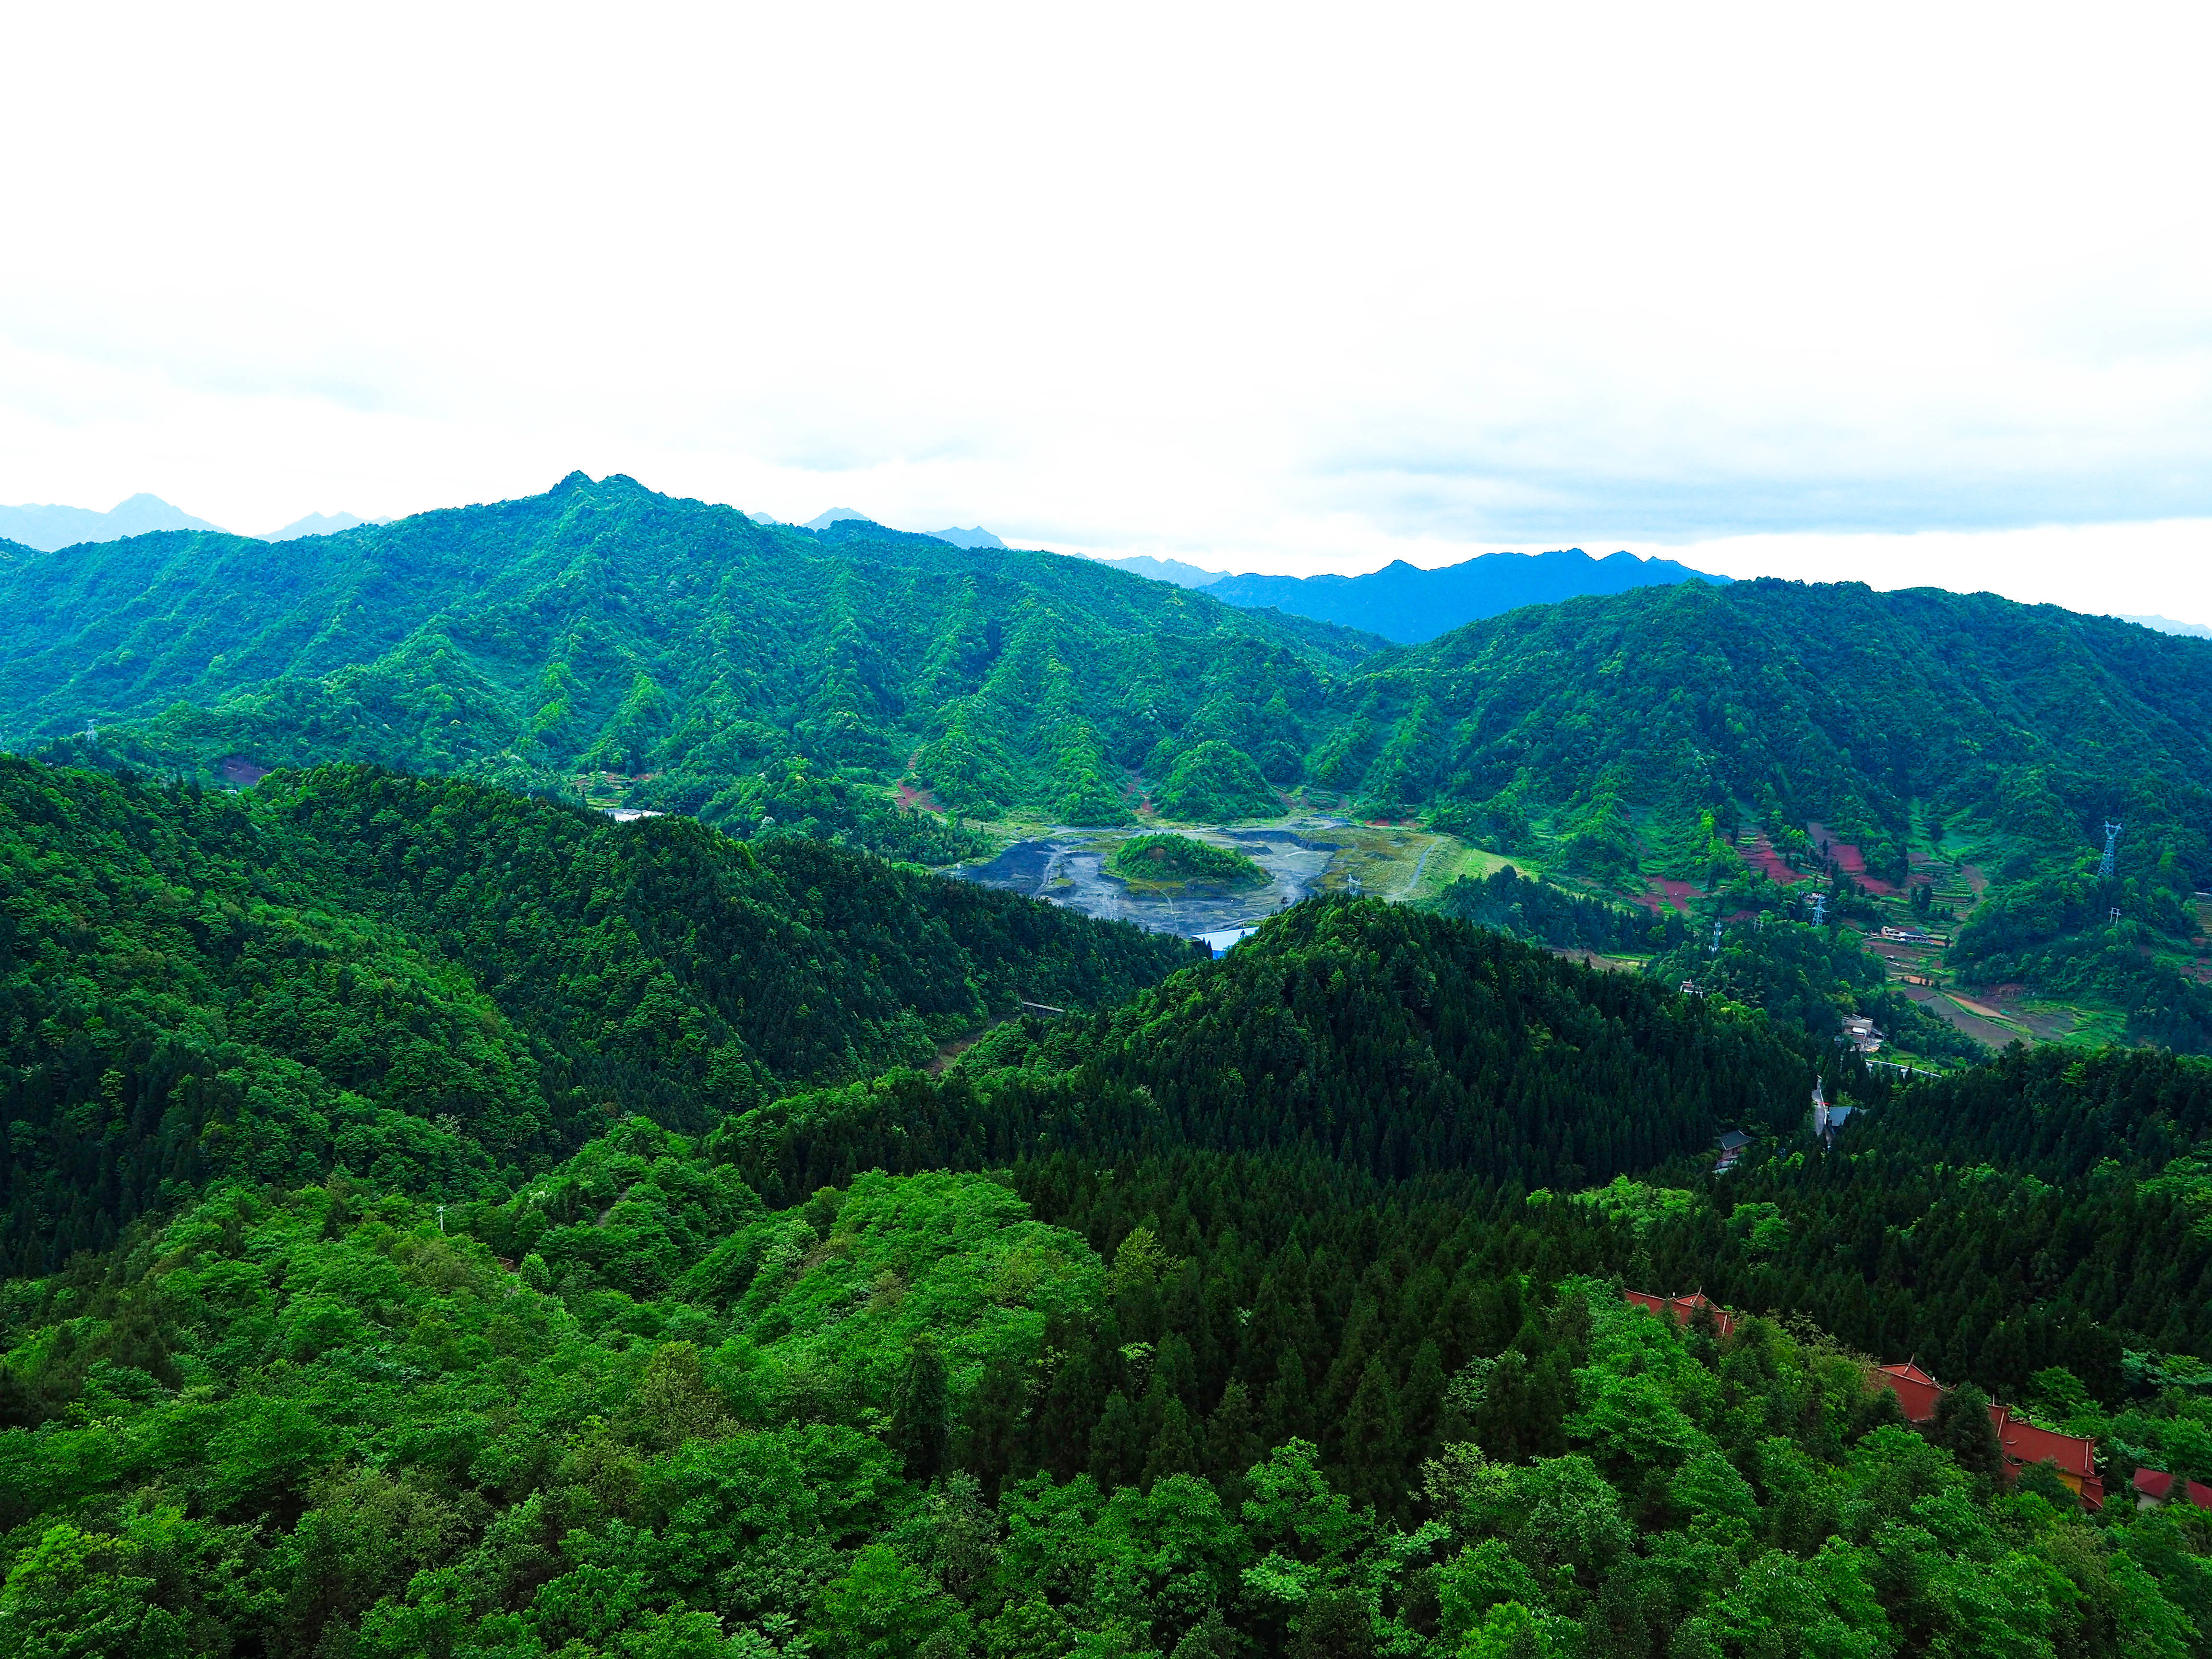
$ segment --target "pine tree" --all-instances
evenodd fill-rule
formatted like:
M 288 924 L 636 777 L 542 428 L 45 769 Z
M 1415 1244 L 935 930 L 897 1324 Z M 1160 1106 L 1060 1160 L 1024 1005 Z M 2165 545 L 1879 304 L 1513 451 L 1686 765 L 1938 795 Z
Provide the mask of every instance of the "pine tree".
M 1289 1659 L 1368 1659 L 1374 1652 L 1373 1620 L 1368 1607 L 1357 1594 L 1349 1590 L 1327 1590 L 1315 1595 L 1307 1603 L 1299 1620 L 1299 1628 L 1288 1646 Z
M 1137 1480 L 1145 1462 L 1142 1437 L 1136 1414 L 1124 1394 L 1117 1389 L 1109 1395 L 1103 1411 L 1090 1437 L 1089 1472 L 1100 1489 L 1107 1492 Z
M 1072 1351 L 1066 1352 L 1054 1369 L 1038 1414 L 1036 1444 L 1043 1462 L 1057 1480 L 1066 1480 L 1085 1467 L 1086 1449 L 1097 1415 L 1095 1374 L 1087 1354 L 1088 1343 L 1079 1336 Z
M 963 1462 L 976 1474 L 987 1496 L 994 1502 L 1003 1484 L 1028 1474 L 1024 1417 L 1026 1402 L 1026 1376 L 1024 1367 L 1007 1356 L 996 1356 L 989 1362 L 963 1417 Z
M 1532 1366 L 1518 1350 L 1509 1350 L 1496 1360 L 1474 1421 L 1477 1443 L 1495 1461 L 1515 1463 L 1564 1451 L 1564 1420 L 1567 1402 L 1561 1397 L 1562 1376 L 1549 1354 L 1542 1364 Z
M 1381 1514 L 1395 1510 L 1406 1484 L 1397 1406 L 1387 1373 L 1379 1358 L 1370 1361 L 1352 1396 L 1343 1425 L 1341 1462 L 1347 1473 L 1347 1486 L 1357 1500 L 1373 1504 Z
M 1950 1389 L 1939 1399 L 1929 1436 L 1935 1445 L 1945 1450 L 1970 1474 L 1993 1482 L 2000 1478 L 2002 1470 L 2002 1455 L 1996 1431 L 1990 1419 L 1989 1398 L 1969 1383 Z
M 1227 1502 L 1242 1503 L 1246 1474 L 1263 1456 L 1264 1449 L 1256 1432 L 1248 1393 L 1241 1382 L 1229 1383 L 1208 1425 L 1205 1449 L 1207 1471 Z
M 1437 1449 L 1437 1431 L 1447 1383 L 1437 1345 L 1431 1340 L 1423 1341 L 1417 1350 L 1399 1400 L 1401 1433 L 1408 1455 L 1415 1460 L 1430 1455 Z
M 1261 1422 L 1261 1437 L 1268 1446 L 1280 1445 L 1292 1438 L 1313 1438 L 1312 1413 L 1304 1364 L 1295 1349 L 1286 1349 L 1278 1361 L 1275 1377 L 1264 1397 Z
M 1154 1437 L 1143 1468 L 1142 1485 L 1147 1492 L 1159 1479 L 1172 1474 L 1202 1474 L 1201 1459 L 1190 1430 L 1188 1413 L 1180 1401 L 1170 1397 L 1164 1403 L 1160 1428 Z
M 949 1437 L 949 1381 L 945 1363 L 933 1338 L 925 1333 L 914 1340 L 895 1400 L 888 1443 L 902 1458 L 908 1478 L 925 1483 L 934 1479 L 945 1465 Z

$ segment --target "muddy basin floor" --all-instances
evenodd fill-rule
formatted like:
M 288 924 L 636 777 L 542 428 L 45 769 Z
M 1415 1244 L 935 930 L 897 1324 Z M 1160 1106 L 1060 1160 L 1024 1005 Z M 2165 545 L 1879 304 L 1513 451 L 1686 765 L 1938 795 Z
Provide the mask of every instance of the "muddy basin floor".
M 1233 848 L 1259 865 L 1270 877 L 1267 885 L 1231 889 L 1194 886 L 1175 894 L 1139 890 L 1103 870 L 1103 864 L 1128 832 L 1056 829 L 1037 838 L 1018 842 L 986 863 L 959 867 L 946 872 L 963 879 L 1068 906 L 1096 917 L 1128 921 L 1152 930 L 1194 937 L 1244 929 L 1315 891 L 1340 848 L 1329 836 L 1330 823 L 1316 822 L 1272 828 L 1188 830 L 1193 838 Z

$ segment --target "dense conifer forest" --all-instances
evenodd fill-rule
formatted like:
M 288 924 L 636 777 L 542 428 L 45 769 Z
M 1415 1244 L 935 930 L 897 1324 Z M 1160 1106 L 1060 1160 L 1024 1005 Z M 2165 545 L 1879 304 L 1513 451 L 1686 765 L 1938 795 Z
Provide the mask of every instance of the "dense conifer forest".
M 673 818 L 625 823 L 477 784 L 343 766 L 276 775 L 243 796 L 12 762 L 1 765 L 9 1274 L 0 1290 L 0 1651 L 25 1654 L 947 1659 L 1316 1656 L 2195 1656 L 2212 1653 L 2212 1522 L 2185 1502 L 2138 1514 L 2125 1484 L 2137 1466 L 2212 1480 L 2210 1064 L 2149 1052 L 2015 1051 L 1947 1079 L 1899 1083 L 1781 1011 L 1592 969 L 1460 916 L 1340 897 L 1293 906 L 1224 957 L 787 834 L 737 841 Z M 1993 1394 L 2047 1425 L 2098 1437 L 2112 1501 L 2090 1511 L 2048 1467 L 2006 1474 L 1983 1405 Z M 1909 1426 L 1868 1367 L 1914 1356 L 1955 1389 L 1931 1425 Z M 1491 878 L 1460 896 L 1541 930 L 1622 926 Z M 1708 1291 L 1738 1313 L 1730 1334 L 1628 1306 L 1620 1288 Z M 1855 1110 L 1828 1146 L 1810 1133 L 1814 1079 Z M 1751 1137 L 1734 1170 L 1711 1167 L 1723 1129 Z
M 340 1164 L 386 1185 L 443 1196 L 471 1194 L 484 1179 L 517 1180 L 633 1110 L 695 1133 L 787 1083 L 858 1077 L 896 1062 L 920 1064 L 1027 997 L 1079 1006 L 1117 999 L 1190 958 L 1185 943 L 918 874 L 799 836 L 733 842 L 683 819 L 611 824 L 602 816 L 459 781 L 420 781 L 352 766 L 271 778 L 252 797 L 142 784 L 0 758 L 0 1109 L 6 1115 L 4 1259 L 32 1273 L 112 1242 L 128 1218 L 212 1178 L 300 1181 Z

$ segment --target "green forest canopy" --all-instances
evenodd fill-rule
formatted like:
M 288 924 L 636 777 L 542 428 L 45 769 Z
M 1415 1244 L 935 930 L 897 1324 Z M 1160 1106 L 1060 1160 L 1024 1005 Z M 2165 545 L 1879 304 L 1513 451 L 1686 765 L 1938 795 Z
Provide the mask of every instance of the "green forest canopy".
M 2212 1063 L 2044 1049 L 1905 1089 L 1753 1006 L 1590 969 L 1449 916 L 1337 897 L 1293 906 L 1224 958 L 789 836 L 736 842 L 673 819 L 629 824 L 490 789 L 343 766 L 279 776 L 244 798 L 9 763 L 1 770 L 12 1273 L 0 1288 L 0 1651 L 38 1653 L 884 1659 L 1329 1656 L 2203 1655 L 2212 1651 L 2212 1529 L 2187 1506 L 2139 1515 L 2124 1495 L 2134 1466 L 2212 1476 L 2212 1327 L 2204 1322 Z M 1978 1386 L 2104 1443 L 2117 1500 L 2093 1516 L 2045 1470 L 2002 1479 Z M 1926 1431 L 1868 1383 L 1863 1347 L 1962 1385 Z M 1727 1341 L 1624 1305 L 1619 1285 L 1711 1291 L 1746 1314 Z M 951 1062 L 939 1047 L 1037 987 L 1074 1014 L 995 1024 Z M 1829 1151 L 1807 1133 L 1814 1072 L 1860 1111 Z M 1741 1165 L 1717 1176 L 1709 1149 L 1724 1126 L 1753 1137 Z
M 640 1112 L 693 1133 L 783 1089 L 919 1063 L 1026 998 L 1079 1007 L 1115 1000 L 1191 958 L 1185 942 L 920 874 L 798 836 L 736 843 L 681 818 L 631 823 L 465 781 L 411 779 L 357 766 L 276 776 L 249 796 L 144 785 L 0 758 L 0 1121 L 11 1125 L 0 1156 L 9 1203 L 0 1246 L 15 1268 L 34 1272 L 112 1239 L 128 1218 L 212 1178 L 304 1181 L 340 1164 L 387 1187 L 456 1197 L 542 1167 L 599 1130 L 611 1111 Z

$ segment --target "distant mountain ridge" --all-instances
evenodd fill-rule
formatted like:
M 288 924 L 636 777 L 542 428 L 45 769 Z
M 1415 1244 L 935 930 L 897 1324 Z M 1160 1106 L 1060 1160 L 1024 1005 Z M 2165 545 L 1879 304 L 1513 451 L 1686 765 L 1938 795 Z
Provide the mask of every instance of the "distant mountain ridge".
M 332 514 L 313 513 L 259 538 L 274 543 L 297 539 L 303 537 L 334 534 L 367 524 L 380 525 L 392 523 L 390 517 L 370 520 L 343 511 Z
M 53 551 L 78 544 L 106 542 L 158 531 L 183 530 L 220 532 L 222 527 L 187 514 L 151 493 L 140 492 L 106 512 L 58 504 L 0 506 L 0 538 L 40 551 Z
M 1331 574 L 1306 577 L 1236 574 L 1205 585 L 1201 591 L 1230 604 L 1249 608 L 1270 607 L 1374 633 L 1401 644 L 1421 644 L 1466 624 L 1529 605 L 1691 581 L 1725 586 L 1731 579 L 1690 568 L 1672 560 L 1639 557 L 1623 550 L 1600 560 L 1577 548 L 1532 555 L 1503 552 L 1484 555 L 1442 568 L 1425 569 L 1400 560 L 1376 571 L 1352 578 Z
M 1182 561 L 1145 556 L 1133 556 L 1125 557 L 1099 558 L 1096 562 L 1147 578 L 1191 589 L 1205 588 L 1226 579 L 1229 573 L 1203 569 Z
M 2122 615 L 2117 619 L 2139 625 L 2158 632 L 2183 636 L 2212 638 L 2212 625 L 2177 620 L 2154 614 L 2149 615 Z
M 1004 550 L 1009 545 L 994 534 L 979 526 L 965 529 L 956 526 L 939 531 L 923 532 L 958 547 L 972 550 L 980 548 Z

